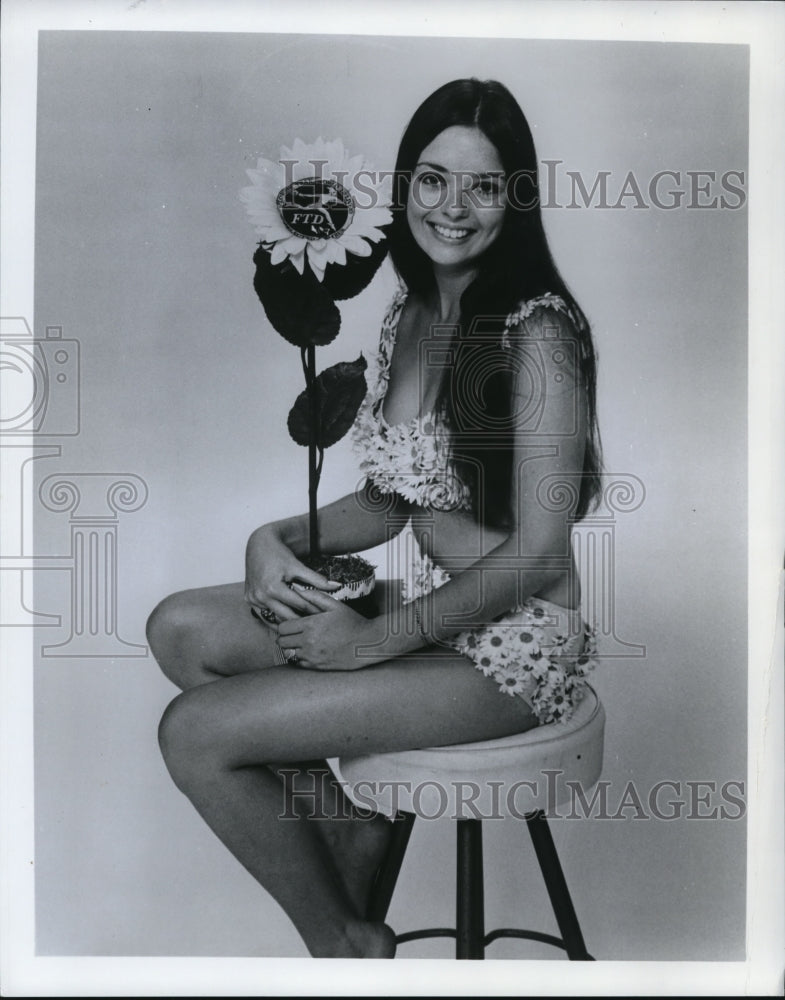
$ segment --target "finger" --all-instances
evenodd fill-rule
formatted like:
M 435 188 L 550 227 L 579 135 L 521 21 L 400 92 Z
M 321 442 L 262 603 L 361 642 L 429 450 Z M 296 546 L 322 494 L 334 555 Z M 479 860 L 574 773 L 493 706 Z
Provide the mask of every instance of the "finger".
M 309 584 L 323 591 L 340 589 L 341 584 L 335 581 L 331 581 L 322 575 L 301 564 L 296 574 L 296 579 L 303 583 Z
M 337 600 L 328 594 L 321 591 L 312 591 L 310 598 L 312 602 L 319 611 L 326 611 L 335 610 L 343 606 L 342 602 Z
M 313 614 L 314 610 L 318 610 L 318 607 L 310 601 L 307 595 L 312 591 L 306 592 L 300 591 L 293 588 L 288 588 L 282 594 L 276 595 L 276 599 L 296 611 L 300 614 L 307 615 Z
M 297 667 L 309 670 L 315 670 L 319 669 L 318 666 L 314 666 L 314 664 L 306 657 L 300 656 L 299 653 L 296 662 L 293 661 L 293 665 Z
M 249 587 L 246 588 L 245 597 L 246 602 L 253 606 L 268 607 L 276 612 L 279 617 L 287 620 L 295 616 L 313 614 L 316 609 L 315 605 L 309 603 L 302 593 L 293 590 L 282 583 L 277 592 L 255 590 Z M 281 609 L 288 609 L 282 613 Z
M 300 616 L 291 608 L 277 599 L 269 599 L 266 603 L 266 607 L 277 615 L 279 619 L 279 624 L 285 621 L 299 620 Z
M 272 611 L 278 616 L 282 607 L 285 607 L 282 602 L 271 594 L 248 588 L 245 597 L 245 601 L 253 608 Z
M 268 607 L 276 612 L 279 617 L 287 619 L 293 617 L 293 612 L 299 614 L 313 614 L 313 608 L 303 602 L 301 598 L 290 590 L 281 586 L 280 592 L 249 590 L 245 598 L 247 602 L 253 606 Z M 286 609 L 285 613 L 281 614 L 281 609 Z
M 278 621 L 267 606 L 260 606 L 256 604 L 250 604 L 250 610 L 255 620 L 275 633 L 278 631 Z
M 314 669 L 311 665 L 311 661 L 301 655 L 301 650 L 292 648 L 283 651 L 287 659 L 287 663 L 290 667 L 297 668 Z
M 300 635 L 304 633 L 304 619 L 298 617 L 280 623 L 278 630 L 281 635 L 293 636 L 294 635 Z
M 294 592 L 303 600 L 309 603 L 310 612 L 313 613 L 314 610 L 319 610 L 319 606 L 316 602 L 317 596 L 321 596 L 324 592 L 316 588 L 295 582 L 290 583 L 290 592 Z

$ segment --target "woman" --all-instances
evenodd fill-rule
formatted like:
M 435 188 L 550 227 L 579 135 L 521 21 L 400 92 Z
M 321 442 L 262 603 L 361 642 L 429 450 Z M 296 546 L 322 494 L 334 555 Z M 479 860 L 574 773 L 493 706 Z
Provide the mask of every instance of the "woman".
M 390 927 L 363 919 L 370 886 L 387 844 L 389 825 L 383 818 L 346 820 L 351 811 L 324 758 L 499 738 L 568 716 L 578 698 L 588 658 L 579 611 L 579 586 L 569 544 L 570 522 L 586 513 L 597 490 L 599 459 L 594 410 L 594 355 L 588 326 L 553 265 L 540 218 L 534 147 L 526 120 L 511 94 L 498 83 L 459 79 L 439 89 L 421 105 L 404 133 L 398 158 L 390 249 L 404 286 L 384 319 L 378 374 L 355 424 L 355 440 L 368 481 L 358 492 L 319 510 L 320 545 L 328 553 L 355 552 L 382 543 L 409 519 L 422 550 L 401 592 L 380 583 L 379 616 L 367 620 L 329 595 L 334 585 L 299 562 L 309 546 L 306 515 L 263 525 L 248 539 L 245 582 L 174 594 L 156 607 L 148 626 L 149 643 L 165 674 L 183 690 L 165 712 L 160 732 L 162 750 L 173 779 L 228 848 L 285 909 L 314 957 L 391 957 L 396 947 Z M 267 630 L 249 612 L 249 607 L 279 620 L 276 630 Z M 291 660 L 284 666 L 272 666 L 277 645 Z

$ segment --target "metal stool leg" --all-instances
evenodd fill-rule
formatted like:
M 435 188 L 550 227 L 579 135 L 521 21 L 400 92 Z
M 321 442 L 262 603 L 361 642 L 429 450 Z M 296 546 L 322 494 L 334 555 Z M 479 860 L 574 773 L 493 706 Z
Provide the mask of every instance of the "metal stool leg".
M 456 892 L 456 959 L 484 959 L 484 901 L 482 835 L 482 821 L 475 819 L 457 820 L 457 869 Z
M 414 814 L 399 814 L 393 822 L 393 831 L 387 852 L 377 874 L 371 893 L 366 912 L 367 920 L 375 922 L 384 922 L 395 888 L 416 817 Z
M 457 820 L 456 928 L 433 928 L 409 932 L 397 936 L 398 943 L 433 937 L 455 937 L 457 959 L 483 959 L 486 946 L 499 938 L 506 937 L 540 941 L 564 948 L 570 960 L 592 961 L 592 956 L 587 953 L 582 934 L 545 815 L 540 811 L 527 817 L 527 825 L 559 928 L 561 939 L 537 932 L 506 928 L 495 930 L 486 936 L 484 928 L 484 894 L 482 821 L 475 819 Z M 384 921 L 392 898 L 416 817 L 412 814 L 399 814 L 395 821 L 390 844 L 376 877 L 366 912 L 368 921 Z
M 546 816 L 540 811 L 527 817 L 527 825 L 548 892 L 569 960 L 593 960 L 586 950 L 582 934 L 547 821 Z

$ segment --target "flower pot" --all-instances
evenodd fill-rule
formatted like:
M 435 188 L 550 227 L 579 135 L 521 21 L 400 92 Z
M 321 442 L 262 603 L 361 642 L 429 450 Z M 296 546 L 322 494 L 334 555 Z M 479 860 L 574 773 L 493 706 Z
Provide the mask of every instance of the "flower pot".
M 302 560 L 307 566 L 329 579 L 342 584 L 339 590 L 327 592 L 335 599 L 343 602 L 366 618 L 374 617 L 378 612 L 374 593 L 375 585 L 375 567 L 360 556 L 352 555 L 332 556 L 322 555 L 315 558 L 307 557 Z M 296 585 L 302 589 L 311 589 L 300 584 Z

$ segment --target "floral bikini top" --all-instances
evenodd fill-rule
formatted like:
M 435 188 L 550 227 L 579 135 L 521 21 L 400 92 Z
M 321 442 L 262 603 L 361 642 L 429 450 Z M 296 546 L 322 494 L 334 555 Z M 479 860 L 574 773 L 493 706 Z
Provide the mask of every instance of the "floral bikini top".
M 471 489 L 458 473 L 453 457 L 450 435 L 443 406 L 402 422 L 389 425 L 383 415 L 383 405 L 388 387 L 392 354 L 401 313 L 408 294 L 404 287 L 399 287 L 383 320 L 377 357 L 369 364 L 370 388 L 361 406 L 352 429 L 353 448 L 360 458 L 360 470 L 382 495 L 394 493 L 420 506 L 440 511 L 469 510 L 472 505 Z M 538 307 L 552 308 L 567 313 L 569 309 L 562 298 L 550 293 L 524 302 L 507 317 L 501 337 L 501 346 L 510 348 L 509 331 L 529 316 Z

